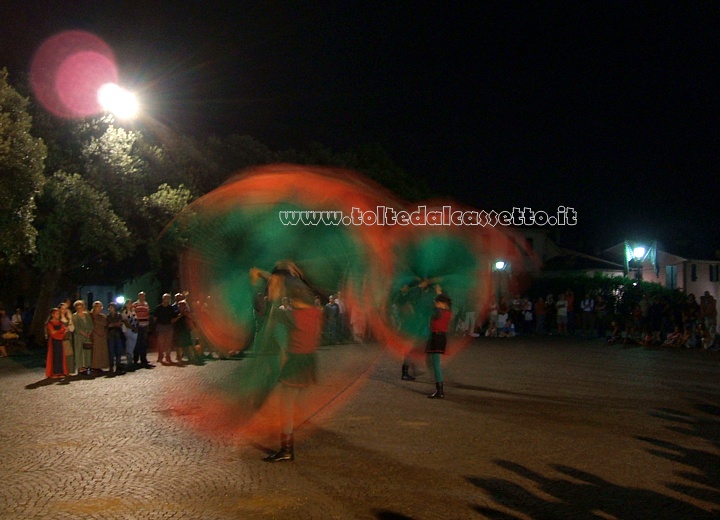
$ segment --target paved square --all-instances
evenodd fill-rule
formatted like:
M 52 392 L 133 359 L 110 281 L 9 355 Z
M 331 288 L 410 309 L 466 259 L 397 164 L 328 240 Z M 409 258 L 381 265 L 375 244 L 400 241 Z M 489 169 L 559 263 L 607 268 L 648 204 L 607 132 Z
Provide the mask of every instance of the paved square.
M 223 389 L 232 397 L 232 386 L 245 377 L 250 359 L 212 360 L 201 366 L 162 366 L 117 377 L 47 383 L 39 355 L 0 359 L 0 518 L 195 519 L 298 519 L 631 518 L 702 519 L 720 516 L 720 352 L 630 349 L 577 339 L 477 339 L 468 349 L 445 359 L 446 399 L 426 399 L 434 386 L 423 366 L 416 382 L 400 381 L 400 363 L 376 345 L 339 345 L 320 350 L 323 399 L 296 433 L 296 461 L 269 465 L 261 460 L 268 450 L 277 448 L 278 435 L 233 435 L 234 417 L 213 417 L 207 409 L 215 405 L 212 389 Z

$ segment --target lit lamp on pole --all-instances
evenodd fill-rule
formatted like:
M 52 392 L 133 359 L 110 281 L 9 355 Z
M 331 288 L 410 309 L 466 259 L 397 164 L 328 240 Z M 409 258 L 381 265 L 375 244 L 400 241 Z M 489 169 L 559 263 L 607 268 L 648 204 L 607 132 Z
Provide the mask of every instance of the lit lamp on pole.
M 628 265 L 631 269 L 635 269 L 635 276 L 636 280 L 642 280 L 642 276 L 643 262 L 645 258 L 647 253 L 647 249 L 643 246 L 635 246 L 632 251 L 632 258 L 629 260 Z
M 496 274 L 497 280 L 496 284 L 497 288 L 497 297 L 499 301 L 501 294 L 501 285 L 503 278 L 503 273 L 509 272 L 509 264 L 503 260 L 497 260 L 493 266 L 493 270 Z
M 118 119 L 123 120 L 131 120 L 137 117 L 139 112 L 139 103 L 137 97 L 131 92 L 113 83 L 108 83 L 101 86 L 98 90 L 98 101 L 103 109 L 111 114 Z

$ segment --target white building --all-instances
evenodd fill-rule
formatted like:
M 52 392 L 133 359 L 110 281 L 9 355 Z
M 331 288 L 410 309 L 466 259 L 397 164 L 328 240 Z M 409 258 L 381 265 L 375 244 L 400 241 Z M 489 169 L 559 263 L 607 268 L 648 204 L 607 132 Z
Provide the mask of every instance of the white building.
M 678 289 L 686 294 L 694 294 L 697 300 L 707 291 L 716 301 L 720 300 L 720 260 L 700 260 L 686 258 L 663 251 L 659 249 L 656 253 L 657 271 L 656 266 L 649 258 L 645 259 L 638 268 L 631 268 L 630 276 L 635 276 L 644 281 L 656 283 L 672 289 Z M 625 251 L 625 242 L 604 250 L 603 254 L 609 258 L 624 259 Z M 716 302 L 716 308 L 720 309 Z

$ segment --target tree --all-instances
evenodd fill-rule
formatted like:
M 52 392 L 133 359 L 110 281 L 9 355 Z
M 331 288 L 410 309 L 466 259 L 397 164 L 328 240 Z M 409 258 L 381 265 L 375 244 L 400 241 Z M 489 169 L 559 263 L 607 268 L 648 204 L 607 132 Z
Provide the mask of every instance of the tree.
M 107 194 L 97 189 L 78 174 L 69 174 L 59 170 L 47 181 L 39 201 L 39 213 L 36 225 L 38 231 L 37 252 L 34 258 L 35 267 L 42 273 L 43 279 L 30 332 L 39 341 L 42 337 L 44 320 L 53 302 L 61 276 L 75 269 L 86 270 L 90 264 L 108 256 L 115 260 L 121 259 L 130 252 L 126 246 L 130 239 L 130 234 L 124 221 L 114 212 Z
M 165 274 L 165 286 L 171 285 L 177 270 L 179 253 L 185 245 L 185 237 L 176 227 L 172 226 L 166 229 L 167 224 L 185 208 L 194 198 L 193 193 L 182 184 L 177 187 L 173 187 L 167 184 L 162 184 L 153 194 L 143 197 L 142 202 L 141 212 L 148 225 L 148 236 L 156 238 L 149 242 L 147 250 L 153 265 L 161 267 L 168 267 L 168 269 L 161 269 Z
M 172 149 L 166 148 L 168 155 L 177 166 L 176 171 L 182 171 L 191 172 L 194 176 L 194 185 L 199 194 L 204 194 L 215 189 L 230 178 L 248 168 L 254 166 L 278 162 L 278 155 L 268 147 L 251 136 L 233 134 L 223 138 L 212 136 L 203 141 L 185 139 L 187 144 L 193 144 L 179 149 L 175 147 Z M 191 185 L 186 179 L 185 184 Z
M 27 110 L 29 101 L 21 96 L 8 82 L 8 72 L 4 68 L 0 70 L 0 223 L 0 265 L 4 263 L 13 264 L 23 255 L 33 252 L 35 248 L 36 232 L 32 225 L 36 209 L 34 197 L 42 189 L 44 161 L 46 157 L 46 148 L 42 140 L 31 135 L 32 119 Z
M 95 130 L 88 135 L 81 152 L 84 163 L 82 168 L 83 178 L 98 189 L 102 189 L 106 191 L 114 211 L 126 221 L 132 230 L 142 230 L 145 224 L 134 219 L 142 197 L 148 193 L 152 183 L 147 161 L 139 153 L 139 143 L 143 141 L 143 135 L 139 132 L 114 126 L 109 116 L 100 120 L 92 120 L 87 125 Z
M 318 143 L 311 143 L 305 151 L 299 153 L 293 150 L 282 152 L 278 155 L 282 161 L 344 168 L 364 174 L 402 198 L 409 201 L 416 201 L 429 197 L 430 190 L 424 182 L 409 174 L 396 164 L 380 144 L 363 144 L 342 152 L 335 152 L 330 148 Z

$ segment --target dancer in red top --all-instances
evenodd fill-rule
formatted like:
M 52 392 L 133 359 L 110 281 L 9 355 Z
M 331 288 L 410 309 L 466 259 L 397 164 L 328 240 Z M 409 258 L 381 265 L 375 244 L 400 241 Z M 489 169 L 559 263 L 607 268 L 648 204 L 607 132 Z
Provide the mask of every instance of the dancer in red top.
M 265 458 L 266 462 L 294 461 L 294 414 L 295 404 L 303 389 L 317 382 L 317 364 L 316 353 L 321 339 L 323 310 L 314 305 L 315 295 L 313 291 L 308 285 L 300 270 L 290 262 L 293 269 L 283 275 L 283 289 L 290 302 L 291 311 L 278 313 L 276 317 L 278 323 L 288 328 L 288 336 L 285 360 L 280 371 L 279 379 L 282 384 L 281 393 L 282 398 L 281 411 L 281 450 Z
M 440 361 L 440 355 L 445 353 L 447 342 L 447 333 L 449 329 L 449 324 L 452 318 L 452 310 L 451 312 L 452 301 L 446 294 L 441 293 L 436 296 L 434 301 L 435 309 L 430 321 L 430 337 L 426 346 L 426 352 L 434 370 L 436 385 L 436 391 L 427 397 L 432 398 L 444 398 L 444 392 L 443 379 Z
M 62 378 L 68 375 L 68 371 L 63 346 L 63 342 L 67 329 L 66 325 L 60 319 L 60 308 L 53 308 L 46 326 L 48 338 L 48 348 L 46 362 L 46 377 L 51 378 Z

